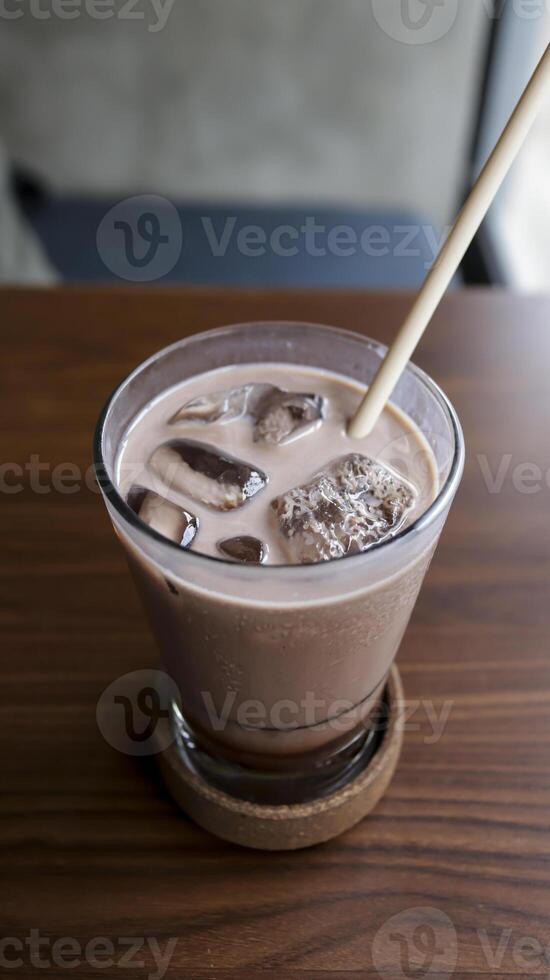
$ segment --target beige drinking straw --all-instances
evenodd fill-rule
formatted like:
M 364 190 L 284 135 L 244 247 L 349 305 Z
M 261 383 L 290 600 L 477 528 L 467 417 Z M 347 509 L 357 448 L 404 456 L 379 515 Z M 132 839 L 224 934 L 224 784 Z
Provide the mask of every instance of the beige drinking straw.
M 426 278 L 407 317 L 379 368 L 348 428 L 348 434 L 355 438 L 363 438 L 372 431 L 387 401 L 462 260 L 497 192 L 521 148 L 538 113 L 550 79 L 550 44 L 546 50 L 492 153 L 472 189 L 432 268 Z

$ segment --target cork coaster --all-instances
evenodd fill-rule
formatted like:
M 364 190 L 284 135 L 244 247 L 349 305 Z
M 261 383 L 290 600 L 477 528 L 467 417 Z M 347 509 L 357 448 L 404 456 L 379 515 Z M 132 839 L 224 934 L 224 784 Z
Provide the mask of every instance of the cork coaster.
M 388 723 L 379 747 L 364 771 L 335 793 L 310 802 L 292 805 L 267 806 L 238 799 L 212 786 L 203 777 L 189 770 L 173 743 L 156 757 L 163 777 L 172 797 L 196 823 L 219 838 L 247 847 L 266 850 L 290 850 L 308 847 L 332 839 L 350 828 L 372 811 L 388 787 L 397 765 L 403 738 L 403 690 L 398 669 L 394 664 L 389 676 L 386 691 L 388 710 Z

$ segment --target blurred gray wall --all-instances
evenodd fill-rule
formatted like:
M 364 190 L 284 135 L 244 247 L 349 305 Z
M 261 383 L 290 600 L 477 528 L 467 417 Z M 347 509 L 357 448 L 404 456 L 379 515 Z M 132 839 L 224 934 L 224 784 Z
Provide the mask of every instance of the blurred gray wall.
M 5 0 L 15 16 L 0 23 L 0 137 L 9 156 L 35 170 L 59 190 L 125 193 L 130 190 L 149 190 L 181 198 L 225 198 L 326 201 L 410 205 L 439 223 L 451 216 L 461 184 L 475 106 L 482 52 L 489 21 L 486 3 L 445 0 L 454 14 L 449 30 L 439 40 L 399 23 L 401 0 L 176 0 L 168 12 L 169 0 L 134 0 L 131 19 L 123 18 L 124 2 L 115 0 L 110 19 L 97 19 L 86 11 L 85 0 L 67 0 L 68 20 L 51 12 L 52 0 L 33 0 L 52 15 L 36 17 L 21 0 Z M 421 11 L 426 0 L 407 0 Z M 168 2 L 161 16 L 156 8 Z

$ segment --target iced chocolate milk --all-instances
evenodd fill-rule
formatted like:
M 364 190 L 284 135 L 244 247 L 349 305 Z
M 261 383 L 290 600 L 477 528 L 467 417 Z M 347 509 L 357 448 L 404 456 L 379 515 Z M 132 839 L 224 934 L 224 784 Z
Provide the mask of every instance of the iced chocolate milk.
M 446 511 L 429 528 L 421 523 L 436 503 L 452 467 L 453 451 L 398 404 L 388 406 L 373 433 L 363 440 L 350 440 L 345 429 L 361 398 L 368 375 L 368 352 L 360 338 L 322 328 L 283 324 L 277 330 L 259 326 L 227 328 L 242 333 L 240 360 L 198 359 L 202 370 L 154 368 L 132 413 L 129 404 L 111 446 L 112 499 L 118 498 L 122 512 L 114 520 L 158 642 L 162 664 L 180 689 L 180 701 L 172 708 L 183 750 L 207 779 L 237 795 L 263 802 L 291 802 L 330 792 L 376 749 L 386 679 L 408 621 Z M 350 356 L 356 376 L 346 373 L 345 343 L 360 345 Z M 426 410 L 426 392 L 411 400 L 417 377 L 408 394 L 411 407 Z M 263 330 L 269 358 L 254 357 Z

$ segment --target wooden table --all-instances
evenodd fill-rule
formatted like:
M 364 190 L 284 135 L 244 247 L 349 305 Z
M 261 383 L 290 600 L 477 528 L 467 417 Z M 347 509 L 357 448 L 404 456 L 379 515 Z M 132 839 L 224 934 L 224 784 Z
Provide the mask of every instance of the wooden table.
M 0 937 L 19 937 L 28 944 L 1 947 L 4 963 L 19 961 L 16 978 L 40 976 L 30 930 L 39 930 L 42 975 L 143 978 L 156 975 L 153 944 L 175 939 L 166 977 L 299 980 L 376 977 L 385 963 L 390 979 L 451 976 L 456 938 L 456 978 L 548 976 L 541 948 L 550 942 L 550 682 L 549 631 L 550 301 L 477 291 L 449 295 L 415 359 L 444 386 L 462 417 L 469 452 L 464 481 L 398 658 L 408 698 L 451 712 L 437 741 L 425 707 L 417 708 L 392 788 L 371 817 L 339 840 L 308 851 L 274 855 L 246 851 L 211 838 L 179 813 L 158 780 L 154 764 L 117 753 L 99 735 L 94 713 L 100 693 L 119 674 L 155 664 L 156 652 L 100 498 L 80 483 L 72 494 L 51 488 L 55 466 L 71 462 L 84 474 L 90 463 L 91 434 L 99 409 L 117 381 L 146 355 L 187 333 L 228 322 L 258 318 L 295 318 L 339 324 L 389 341 L 407 306 L 407 296 L 346 293 L 100 290 L 0 291 L 0 317 L 4 339 L 2 401 L 3 459 L 28 468 L 4 470 L 3 515 L 1 617 L 4 640 L 0 683 L 4 725 L 0 746 L 2 875 Z M 79 962 L 78 949 L 100 935 L 109 942 L 73 970 L 55 968 L 54 942 L 70 936 L 64 962 Z M 124 941 L 132 937 L 150 940 L 136 956 Z

